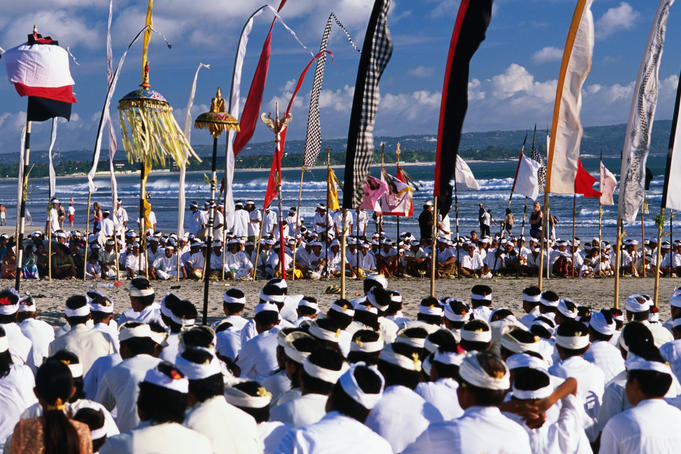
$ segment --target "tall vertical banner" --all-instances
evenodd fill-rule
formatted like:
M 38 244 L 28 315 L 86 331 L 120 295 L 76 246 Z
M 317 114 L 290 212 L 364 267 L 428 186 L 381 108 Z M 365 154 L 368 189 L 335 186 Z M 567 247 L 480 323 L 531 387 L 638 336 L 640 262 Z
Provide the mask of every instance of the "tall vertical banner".
M 603 162 L 601 160 L 600 165 L 600 189 L 599 187 L 601 193 L 600 202 L 603 205 L 607 205 L 609 206 L 614 205 L 613 194 L 614 196 L 614 191 L 617 185 L 617 181 L 614 175 L 610 170 L 606 168 Z
M 484 39 L 487 28 L 490 22 L 492 9 L 492 0 L 461 0 L 450 44 L 442 96 L 438 133 L 437 150 L 434 180 L 434 196 L 440 197 L 438 205 L 443 216 L 447 214 L 451 206 L 453 189 L 450 181 L 455 174 L 461 132 L 468 104 L 468 87 L 470 64 L 471 59 Z
M 681 100 L 681 78 L 677 86 L 676 100 L 667 158 L 665 177 L 661 207 L 676 210 L 681 210 L 681 182 L 678 175 L 681 175 L 681 157 L 678 148 L 681 147 L 681 130 L 679 127 L 679 120 Z M 671 180 L 671 175 L 676 175 L 677 177 Z
M 591 69 L 594 41 L 594 27 L 591 9 L 592 0 L 579 0 L 574 12 L 563 54 L 554 107 L 551 138 L 547 155 L 546 193 L 574 194 L 574 183 L 577 175 L 580 147 L 583 131 L 580 119 L 582 100 L 582 87 Z
M 373 134 L 373 129 L 379 101 L 379 81 L 391 57 L 393 49 L 387 20 L 391 3 L 390 0 L 375 0 L 365 37 L 358 69 L 348 134 L 343 194 L 343 208 L 354 208 L 362 204 L 363 186 L 368 175 L 374 149 Z
M 665 40 L 666 26 L 670 8 L 675 0 L 661 0 L 650 30 L 648 39 L 635 86 L 621 161 L 620 186 L 618 214 L 623 221 L 632 222 L 637 218 L 638 210 L 644 199 L 645 194 L 644 190 L 647 160 L 654 117 L 658 98 L 659 75 L 659 68 Z
M 109 168 L 112 198 L 112 207 L 111 212 L 113 215 L 116 211 L 116 201 L 118 197 L 117 188 L 117 181 L 115 175 L 114 157 L 117 149 L 116 134 L 110 115 L 109 108 L 105 113 L 106 117 L 105 119 L 109 132 L 108 136 L 109 140 Z M 109 5 L 106 41 L 106 63 L 107 87 L 112 83 L 114 75 L 113 66 L 111 30 L 113 11 L 113 0 L 110 0 Z
M 54 168 L 53 159 L 53 151 L 57 136 L 57 132 L 58 118 L 56 117 L 52 119 L 51 130 L 51 136 L 48 151 L 48 158 L 49 166 L 48 170 L 49 178 L 49 198 L 51 199 L 55 196 L 56 190 L 56 173 Z

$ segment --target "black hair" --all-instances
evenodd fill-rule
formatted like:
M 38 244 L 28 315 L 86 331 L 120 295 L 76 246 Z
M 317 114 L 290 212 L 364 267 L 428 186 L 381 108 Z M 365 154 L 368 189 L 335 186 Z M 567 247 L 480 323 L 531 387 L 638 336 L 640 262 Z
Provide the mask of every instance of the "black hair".
M 530 326 L 530 331 L 532 334 L 544 339 L 550 339 L 553 337 L 549 330 L 548 330 L 543 326 L 536 324 L 534 324 Z
M 378 307 L 379 314 L 383 313 L 381 308 L 388 308 L 391 302 L 390 297 L 390 292 L 382 287 L 383 286 L 378 285 L 371 288 L 370 291 L 375 302 Z M 370 304 L 368 299 L 369 297 L 367 292 L 367 303 Z
M 609 311 L 613 317 L 615 321 L 616 325 L 616 329 L 618 330 L 622 329 L 624 323 L 623 321 L 618 319 L 618 318 L 623 316 L 623 312 L 620 309 L 612 308 Z
M 488 349 L 491 342 L 473 341 L 466 340 L 462 338 L 460 343 L 461 347 L 468 351 L 484 351 Z M 464 324 L 462 330 L 473 331 L 478 331 L 489 332 L 491 327 L 488 324 L 481 320 L 474 319 Z
M 419 382 L 420 378 L 420 372 L 418 371 L 408 370 L 390 363 L 384 360 L 379 357 L 377 364 L 379 370 L 386 380 L 386 386 L 401 385 L 411 389 L 415 389 Z M 403 344 L 393 343 L 392 348 L 396 354 L 402 355 L 408 358 L 412 357 L 409 351 L 409 347 Z
M 442 316 L 440 315 L 426 314 L 419 312 L 417 314 L 417 320 L 429 324 L 439 326 L 442 322 Z M 421 300 L 420 306 L 428 308 L 433 307 L 440 307 L 440 302 L 436 298 L 432 297 L 428 297 Z
M 541 294 L 541 290 L 536 286 L 532 286 L 525 288 L 523 291 L 523 296 L 527 295 L 529 296 L 533 296 L 535 297 L 540 295 Z M 527 304 L 531 308 L 535 307 L 540 303 L 537 301 L 531 301 L 525 300 L 523 297 L 523 303 Z
M 185 413 L 187 406 L 187 395 L 183 393 L 150 383 L 143 381 L 139 384 L 139 395 L 137 401 L 138 410 L 145 419 L 157 423 L 175 422 L 180 424 L 184 421 Z M 156 367 L 158 371 L 169 377 L 176 375 L 183 376 L 177 368 L 168 362 L 162 361 Z
M 646 351 L 647 345 L 654 345 L 654 339 L 651 332 L 647 326 L 640 322 L 630 322 L 625 325 L 621 333 L 621 337 L 629 351 Z
M 208 327 L 200 325 L 191 328 L 181 334 L 181 340 L 185 348 L 192 347 L 210 348 L 214 346 L 215 340 L 215 336 L 212 330 Z
M 354 319 L 350 316 L 332 309 L 327 311 L 326 318 L 332 320 L 342 329 L 346 329 Z M 352 309 L 352 304 L 348 301 L 344 299 L 339 299 L 334 302 L 341 307 L 345 306 Z
M 162 334 L 166 335 L 166 331 L 165 327 L 158 322 L 156 321 L 152 321 L 148 323 L 148 324 L 150 328 L 153 333 Z M 155 340 L 152 339 L 152 342 L 156 345 L 158 345 Z
M 48 406 L 44 407 L 43 418 L 44 445 L 46 454 L 80 454 L 80 438 L 78 433 L 67 417 L 63 409 L 58 407 L 65 404 L 71 396 L 74 384 L 71 373 L 67 365 L 56 361 L 47 361 L 37 369 L 35 392 Z
M 558 302 L 560 298 L 556 293 L 550 290 L 548 290 L 541 293 L 542 298 L 548 301 L 554 302 Z M 551 306 L 540 303 L 540 309 L 543 313 L 546 312 L 556 312 L 556 307 Z
M 239 406 L 236 407 L 252 416 L 257 423 L 265 422 L 269 420 L 270 404 L 260 408 L 243 407 Z M 246 382 L 235 383 L 232 387 L 241 391 L 253 397 L 257 397 L 262 387 L 258 382 L 252 381 L 244 381 Z
M 354 320 L 358 322 L 362 323 L 370 327 L 375 330 L 380 330 L 380 325 L 378 321 L 378 315 L 373 313 L 366 310 L 356 309 L 355 312 Z
M 224 320 L 218 323 L 214 328 L 216 334 L 220 332 L 224 331 L 232 327 L 234 325 L 228 321 Z
M 85 295 L 73 295 L 66 299 L 66 306 L 68 309 L 75 310 L 79 309 L 87 305 L 87 299 Z M 66 318 L 69 324 L 69 325 L 73 326 L 86 323 L 90 318 L 90 314 L 85 316 L 67 316 Z
M 497 406 L 502 403 L 508 390 L 493 390 L 479 387 L 472 385 L 461 378 L 460 386 L 469 389 L 473 395 L 474 405 L 483 406 Z M 486 373 L 491 376 L 495 376 L 506 372 L 506 368 L 502 359 L 498 356 L 489 352 L 480 352 L 476 354 L 479 364 Z
M 577 306 L 577 316 L 580 321 L 584 323 L 588 323 L 590 321 L 591 317 L 591 308 L 587 306 Z
M 403 338 L 416 339 L 420 339 L 424 341 L 424 343 L 428 335 L 428 331 L 421 327 L 413 327 L 404 329 L 400 332 L 394 342 L 394 343 L 403 345 L 405 349 L 404 350 L 408 357 L 413 354 L 417 354 L 422 359 L 425 357 L 424 348 L 420 348 L 409 345 L 403 342 Z
M 347 356 L 348 363 L 354 363 L 363 362 L 368 365 L 376 365 L 381 350 L 374 352 L 352 351 L 351 349 Z M 352 337 L 352 342 L 358 341 L 363 343 L 368 342 L 375 342 L 379 340 L 380 334 L 376 331 L 363 329 L 365 330 L 359 330 L 354 333 Z
M 180 300 L 175 302 L 170 309 L 174 316 L 180 319 L 185 320 L 195 320 L 198 315 L 196 308 L 193 303 L 188 300 Z M 182 329 L 182 325 L 175 322 L 169 318 L 168 323 L 171 333 L 179 333 Z
M 486 296 L 492 293 L 492 288 L 486 285 L 479 284 L 472 286 L 471 293 L 474 294 Z M 483 306 L 490 306 L 492 301 L 486 300 L 477 300 L 471 299 L 472 304 L 474 307 Z
M 613 335 L 607 335 L 600 332 L 596 330 L 589 324 L 589 332 L 593 339 L 599 341 L 609 341 Z M 614 320 L 610 311 L 606 310 L 602 310 L 601 312 L 604 317 L 606 322 L 608 325 L 612 324 Z
M 589 331 L 586 325 L 581 322 L 571 319 L 567 319 L 561 323 L 556 330 L 556 336 L 579 337 L 587 335 Z M 562 349 L 566 356 L 569 357 L 583 355 L 588 350 L 588 346 L 580 349 L 570 349 L 557 345 L 558 348 Z
M 45 361 L 54 361 L 62 363 L 68 366 L 72 364 L 80 364 L 80 361 L 77 355 L 67 350 L 63 349 L 56 352 Z M 83 390 L 84 384 L 84 380 L 83 375 L 79 377 L 73 377 L 74 385 L 76 389 L 69 402 L 74 402 L 80 399 L 85 399 L 85 394 Z
M 220 396 L 224 394 L 224 382 L 222 373 L 218 373 L 205 378 L 195 380 L 189 379 L 189 392 L 193 394 L 197 401 L 202 402 L 214 396 Z M 210 362 L 213 357 L 208 351 L 196 348 L 187 348 L 181 353 L 181 357 L 188 361 L 198 364 L 205 364 Z
M 434 360 L 434 352 L 431 356 L 431 367 L 437 371 L 438 378 L 452 378 L 459 381 L 459 367 L 458 365 L 439 362 Z M 440 348 L 439 351 L 442 352 L 447 352 L 451 353 L 450 351 Z
M 665 396 L 669 389 L 672 383 L 672 375 L 656 371 L 642 370 L 627 370 L 627 381 L 636 380 L 641 391 L 644 395 L 650 398 L 661 398 Z M 654 344 L 644 343 L 632 346 L 630 352 L 648 361 L 662 363 L 666 362 L 659 350 Z
M 266 310 L 255 314 L 254 318 L 255 322 L 260 325 L 265 326 L 276 325 L 279 319 L 279 312 L 270 310 Z
M 344 362 L 342 355 L 336 350 L 323 347 L 313 352 L 308 356 L 307 360 L 313 364 L 322 368 L 335 371 L 339 371 L 342 369 Z M 301 387 L 306 395 L 312 393 L 326 395 L 330 393 L 332 388 L 335 383 L 328 382 L 310 375 L 303 368 L 301 379 Z
M 363 288 L 365 296 L 372 288 L 377 287 L 383 289 L 382 285 L 380 283 L 373 279 L 364 279 L 363 284 Z
M 139 290 L 146 290 L 152 288 L 149 280 L 143 277 L 135 277 L 131 282 L 131 286 L 132 286 Z M 155 298 L 155 294 L 153 292 L 151 295 L 135 297 L 140 304 L 145 307 L 149 306 L 153 303 Z
M 396 314 L 399 310 L 401 310 L 403 306 L 403 302 L 401 300 L 399 301 L 394 301 L 391 296 L 399 295 L 401 294 L 398 291 L 390 290 L 389 293 L 391 297 L 390 302 L 388 308 L 385 312 L 387 314 L 392 315 Z
M 231 314 L 240 313 L 244 308 L 245 304 L 241 303 L 233 303 L 235 302 L 228 303 L 223 301 L 223 308 Z M 241 289 L 235 288 L 231 288 L 225 292 L 225 295 L 234 298 L 245 298 L 245 294 Z
M 316 351 L 322 347 L 319 341 L 315 338 L 311 336 L 302 336 L 292 341 L 292 343 L 294 348 L 300 352 L 304 352 L 311 353 Z M 287 356 L 286 355 L 286 360 L 295 363 L 299 366 L 303 366 Z
M 490 317 L 490 322 L 502 320 L 508 317 L 513 316 L 513 312 L 512 311 L 508 309 L 503 308 L 494 312 L 491 318 Z
M 297 312 L 299 316 L 312 316 L 316 314 L 317 314 L 317 310 L 313 308 L 306 306 L 302 305 L 298 305 L 297 308 Z M 315 298 L 307 297 L 305 299 L 313 299 Z M 315 301 L 313 302 L 316 302 L 316 298 Z
M 457 350 L 458 344 L 454 335 L 450 330 L 441 328 L 427 335 L 427 339 L 432 343 L 438 347 L 441 351 L 450 352 L 456 352 Z
M 102 411 L 96 410 L 92 408 L 81 408 L 73 417 L 74 420 L 79 421 L 87 425 L 91 432 L 104 427 L 105 421 L 105 417 Z M 96 439 L 92 439 L 92 448 L 93 452 L 98 452 L 104 444 L 106 440 L 106 434 L 104 436 Z
M 344 390 L 339 382 L 334 386 L 329 397 L 328 405 L 331 411 L 336 411 L 363 423 L 369 415 L 370 411 L 350 397 Z M 352 372 L 358 385 L 365 393 L 374 394 L 380 393 L 381 389 L 381 380 L 374 371 L 365 366 L 357 366 Z
M 526 368 L 520 368 L 515 371 L 515 376 L 513 384 L 514 388 L 524 391 L 534 391 L 549 386 L 550 382 L 550 376 L 541 370 L 524 367 Z

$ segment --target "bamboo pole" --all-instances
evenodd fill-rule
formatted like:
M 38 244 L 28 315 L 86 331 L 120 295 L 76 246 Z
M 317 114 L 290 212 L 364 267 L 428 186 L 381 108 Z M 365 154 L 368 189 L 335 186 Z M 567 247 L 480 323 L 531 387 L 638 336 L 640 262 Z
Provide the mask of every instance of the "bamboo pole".
M 622 220 L 618 215 L 617 226 L 616 256 L 616 267 L 614 301 L 614 308 L 617 309 L 619 308 L 619 295 L 620 273 L 621 246 L 622 242 Z
M 355 254 L 356 262 L 356 267 L 359 271 L 359 256 L 360 252 L 359 251 L 360 247 L 359 242 L 359 235 L 360 213 L 360 209 L 358 206 L 356 209 L 356 224 L 357 222 L 356 231 L 356 238 L 355 236 L 356 250 Z M 353 272 L 355 279 L 359 279 L 359 273 L 354 274 L 354 270 Z
M 435 196 L 434 199 L 433 222 L 432 230 L 431 249 L 431 270 L 430 293 L 430 297 L 435 297 L 435 281 L 436 259 L 436 236 L 437 228 L 438 206 L 438 196 Z
M 346 234 L 345 230 L 347 211 L 344 207 L 343 209 L 342 222 L 343 223 L 341 243 L 341 298 L 344 299 L 346 298 L 346 278 L 345 273 L 346 251 Z
M 257 279 L 257 270 L 259 259 L 260 246 L 261 242 L 263 229 L 265 212 L 263 207 L 260 224 L 259 232 L 257 240 L 256 248 L 256 252 L 255 263 L 253 269 L 253 280 L 256 281 Z
M 669 277 L 672 277 L 673 259 L 674 252 L 673 235 L 673 209 L 670 209 L 670 219 L 669 223 L 670 235 L 670 258 Z M 658 244 L 659 242 L 661 240 L 658 240 Z M 659 243 L 658 246 L 659 248 Z
M 331 216 L 330 197 L 330 188 L 329 184 L 330 170 L 330 154 L 331 148 L 326 146 L 327 156 L 327 164 L 326 187 L 326 207 L 325 224 L 326 234 L 324 244 L 325 263 L 324 267 L 324 271 L 326 275 L 326 279 L 329 280 L 328 263 L 329 228 L 329 217 Z M 344 226 L 341 226 L 341 231 L 343 232 Z M 344 222 L 343 215 L 341 221 Z
M 543 282 L 543 275 L 545 243 L 549 236 L 548 231 L 549 221 L 548 223 L 549 203 L 549 193 L 545 192 L 544 202 L 543 207 L 543 226 L 540 239 L 540 264 L 538 272 L 538 286 L 540 290 L 543 290 L 542 286 Z M 548 256 L 547 261 L 548 263 Z
M 659 285 L 660 276 L 661 254 L 661 244 L 662 234 L 664 223 L 664 216 L 665 208 L 661 206 L 660 213 L 660 221 L 657 225 L 658 229 L 657 237 L 658 245 L 657 249 L 656 266 L 655 280 L 654 291 L 654 296 L 653 301 L 655 307 L 658 307 Z M 645 257 L 644 259 L 644 273 L 645 275 Z M 672 254 L 672 250 L 670 248 L 670 254 Z
M 641 249 L 643 252 L 643 263 L 645 260 L 645 238 L 644 215 L 644 208 L 647 208 L 647 202 L 644 197 L 643 205 L 642 203 L 641 210 Z M 645 278 L 645 270 L 641 274 L 640 278 Z
M 216 160 L 218 140 L 218 136 L 213 135 L 213 147 L 211 169 L 209 216 L 207 230 L 205 264 L 203 294 L 203 317 L 202 321 L 205 326 L 207 323 L 208 301 L 209 295 L 209 285 L 211 270 L 211 259 L 213 243 L 213 229 L 217 204 L 215 203 L 216 183 L 217 176 L 216 171 Z M 223 258 L 225 252 L 223 248 Z
M 524 238 L 524 231 L 526 218 L 527 206 L 528 197 L 525 197 L 524 206 L 521 225 L 521 230 L 520 239 Z M 520 265 L 520 261 L 521 253 L 522 253 L 521 248 L 519 248 L 518 257 L 518 265 L 516 269 L 516 280 L 519 276 Z
M 49 210 L 48 213 L 48 227 L 47 231 L 48 237 L 48 280 L 51 281 L 52 279 L 51 255 L 52 251 L 52 241 L 51 226 L 49 220 Z
M 27 119 L 24 146 L 22 160 L 23 158 L 23 173 L 19 175 L 21 191 L 20 199 L 18 202 L 20 207 L 19 214 L 17 221 L 16 245 L 17 249 L 16 256 L 16 262 L 17 264 L 15 280 L 15 290 L 20 291 L 23 257 L 23 241 L 25 225 L 25 218 L 28 181 L 30 169 L 29 166 L 30 158 L 30 139 L 32 122 Z
M 118 235 L 116 226 L 114 224 L 114 243 L 115 259 L 116 277 L 116 281 L 120 280 L 119 258 L 118 239 Z
M 91 202 L 91 196 L 92 194 L 89 190 L 88 194 L 86 216 L 86 221 L 85 242 L 84 255 L 83 276 L 83 280 L 86 281 L 86 271 L 88 251 L 89 241 L 89 218 Z
M 572 271 L 572 278 L 576 277 L 575 276 L 575 259 L 574 261 L 575 255 L 574 251 L 575 245 L 575 233 L 576 211 L 576 194 L 573 194 L 573 199 L 572 222 L 572 240 L 570 250 L 571 248 Z
M 296 258 L 297 240 L 299 232 L 299 226 L 300 208 L 302 193 L 302 189 L 304 176 L 305 164 L 301 165 L 301 172 L 297 203 L 296 212 L 296 218 L 295 225 L 296 225 L 294 237 L 296 241 L 294 248 L 292 252 L 293 255 L 292 260 L 292 265 L 293 271 L 291 279 L 293 281 L 295 280 Z M 327 184 L 328 187 L 328 181 Z M 327 197 L 328 200 L 328 194 Z
M 602 247 L 602 215 L 603 213 L 601 200 L 599 197 L 599 219 L 598 238 L 599 242 L 598 257 L 598 272 L 600 276 L 601 268 L 601 263 L 602 257 L 601 259 Z

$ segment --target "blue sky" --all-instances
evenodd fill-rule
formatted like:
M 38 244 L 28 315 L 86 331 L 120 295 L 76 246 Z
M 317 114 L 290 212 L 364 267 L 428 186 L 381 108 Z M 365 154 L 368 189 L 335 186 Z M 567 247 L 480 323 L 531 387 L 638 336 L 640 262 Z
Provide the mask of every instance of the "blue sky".
M 546 128 L 550 123 L 561 54 L 576 0 L 496 0 L 487 38 L 472 61 L 469 111 L 464 127 L 466 131 L 513 129 Z M 169 51 L 157 34 L 152 40 L 150 52 L 152 86 L 168 98 L 181 124 L 193 74 L 200 61 L 213 67 L 200 73 L 193 116 L 205 111 L 218 85 L 227 94 L 239 32 L 248 15 L 265 1 L 259 0 L 157 0 L 154 11 L 155 27 L 166 35 L 173 46 Z M 390 26 L 395 50 L 381 83 L 381 100 L 375 130 L 376 135 L 432 134 L 436 132 L 445 62 L 459 0 L 396 0 L 391 7 Z M 56 150 L 92 149 L 97 121 L 105 93 L 105 40 L 108 0 L 0 0 L 0 46 L 6 49 L 21 43 L 36 22 L 41 33 L 48 34 L 70 48 L 80 64 L 71 66 L 77 99 L 71 123 L 61 125 Z M 657 3 L 651 0 L 595 0 L 592 9 L 595 21 L 596 39 L 592 71 L 586 82 L 582 118 L 584 125 L 601 125 L 625 122 L 629 111 L 633 87 Z M 329 48 L 335 55 L 335 65 L 328 63 L 321 103 L 323 136 L 329 138 L 346 137 L 359 55 L 349 45 L 339 29 L 334 27 Z M 310 49 L 317 49 L 327 15 L 333 10 L 345 24 L 360 48 L 373 0 L 289 0 L 281 15 Z M 310 58 L 281 25 L 275 27 L 270 73 L 262 111 L 273 111 L 275 99 L 286 105 L 296 79 Z M 656 119 L 671 118 L 681 62 L 681 7 L 674 5 L 670 13 L 665 51 L 660 71 L 660 99 Z M 25 103 L 7 81 L 4 65 L 0 64 L 0 154 L 18 150 Z M 146 0 L 114 0 L 113 50 L 116 62 L 133 35 L 143 26 Z M 242 96 L 246 95 L 271 17 L 269 13 L 259 16 L 251 36 L 243 75 Z M 115 102 L 140 83 L 140 45 L 128 55 L 113 103 L 112 116 L 116 118 Z M 289 138 L 304 139 L 312 70 L 295 103 Z M 33 148 L 45 149 L 49 140 L 49 122 L 34 126 Z M 258 126 L 253 141 L 270 140 L 272 135 L 263 124 Z M 193 144 L 209 143 L 211 137 L 204 131 L 193 131 Z

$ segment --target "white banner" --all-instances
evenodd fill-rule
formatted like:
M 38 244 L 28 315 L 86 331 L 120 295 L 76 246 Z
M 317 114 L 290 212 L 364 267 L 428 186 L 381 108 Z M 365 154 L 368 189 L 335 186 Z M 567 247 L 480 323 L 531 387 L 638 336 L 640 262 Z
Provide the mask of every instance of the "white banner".
M 53 160 L 53 149 L 56 141 L 57 135 L 57 129 L 58 117 L 52 118 L 51 133 L 51 137 L 49 146 L 48 151 L 48 156 L 49 166 L 48 170 L 49 176 L 49 199 L 55 197 L 56 187 L 56 174 L 54 169 Z
M 618 215 L 624 222 L 633 222 L 637 217 L 639 208 L 645 197 L 645 182 L 646 164 L 649 150 L 651 133 L 658 97 L 659 80 L 658 76 L 666 30 L 666 25 L 670 8 L 675 0 L 661 0 L 650 30 L 648 40 L 639 71 L 634 91 L 622 155 Z
M 479 190 L 480 187 L 472 172 L 470 168 L 464 160 L 457 153 L 457 158 L 455 172 L 454 176 L 457 190 Z
M 109 133 L 109 167 L 112 198 L 111 212 L 115 217 L 116 207 L 116 202 L 118 198 L 117 189 L 117 181 L 115 175 L 114 157 L 117 150 L 116 133 L 110 117 L 110 112 L 108 108 L 105 113 L 105 121 L 108 127 Z M 110 0 L 109 5 L 106 41 L 106 60 L 107 86 L 112 83 L 113 78 L 112 47 L 111 30 L 113 11 L 113 0 Z
M 539 194 L 539 187 L 538 172 L 541 167 L 541 163 L 529 158 L 523 154 L 521 160 L 518 170 L 515 185 L 515 192 L 523 195 L 533 200 L 536 200 Z
M 573 194 L 583 131 L 580 120 L 580 115 L 582 100 L 582 87 L 590 70 L 594 43 L 594 33 L 593 16 L 590 8 L 593 0 L 579 0 L 566 42 L 557 89 L 556 100 L 554 108 L 551 141 L 548 153 L 546 193 Z
M 599 191 L 601 192 L 600 203 L 603 205 L 614 205 L 613 195 L 617 185 L 617 181 L 615 176 L 610 170 L 606 168 L 602 161 L 600 163 L 600 186 Z

